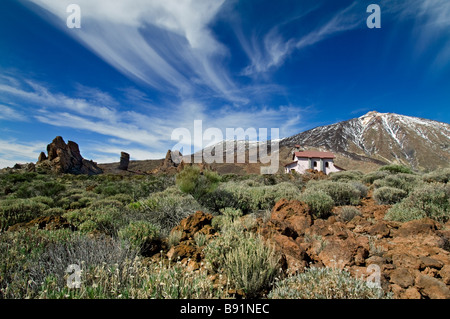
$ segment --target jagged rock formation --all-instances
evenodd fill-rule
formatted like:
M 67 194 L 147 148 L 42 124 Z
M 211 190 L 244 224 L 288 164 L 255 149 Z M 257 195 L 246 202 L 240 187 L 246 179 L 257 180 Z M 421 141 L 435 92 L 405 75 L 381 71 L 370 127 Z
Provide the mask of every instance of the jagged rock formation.
M 129 154 L 125 152 L 121 152 L 120 162 L 119 167 L 120 170 L 128 170 L 128 168 L 130 160 L 130 156 Z
M 38 161 L 36 164 L 37 167 L 48 168 L 57 173 L 85 174 L 90 175 L 95 175 L 103 173 L 102 169 L 99 168 L 95 162 L 84 159 L 81 155 L 78 144 L 72 141 L 70 141 L 66 144 L 62 137 L 58 135 L 47 147 L 48 158 L 44 153 L 40 154 Z

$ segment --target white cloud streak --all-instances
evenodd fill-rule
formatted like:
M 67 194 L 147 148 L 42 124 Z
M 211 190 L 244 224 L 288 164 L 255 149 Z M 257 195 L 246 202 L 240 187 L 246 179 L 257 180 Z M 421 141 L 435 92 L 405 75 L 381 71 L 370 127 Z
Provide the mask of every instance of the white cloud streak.
M 22 163 L 36 162 L 40 153 L 40 152 L 44 150 L 47 144 L 42 142 L 23 143 L 13 139 L 0 139 L 0 168 L 5 167 L 11 167 L 18 163 Z
M 272 27 L 263 37 L 261 46 L 261 41 L 258 36 L 253 35 L 250 40 L 244 36 L 242 30 L 236 29 L 236 34 L 251 63 L 243 70 L 242 74 L 249 76 L 266 72 L 276 69 L 283 65 L 288 56 L 292 54 L 295 50 L 300 50 L 305 49 L 338 33 L 354 29 L 363 23 L 361 19 L 351 12 L 357 3 L 355 2 L 339 12 L 331 18 L 324 24 L 298 38 L 293 38 L 285 39 L 280 31 L 281 25 L 287 25 L 285 21 L 278 26 Z M 292 20 L 300 20 L 314 10 L 311 9 L 302 16 Z
M 236 87 L 222 63 L 223 58 L 228 54 L 227 49 L 215 39 L 210 27 L 225 0 L 95 0 L 78 0 L 77 4 L 82 8 L 82 28 L 77 30 L 68 29 L 65 24 L 67 17 L 66 8 L 73 0 L 30 0 L 37 5 L 47 10 L 55 16 L 54 24 L 69 34 L 119 71 L 132 78 L 143 82 L 159 90 L 172 90 L 172 94 L 188 97 L 200 88 L 206 88 L 227 99 L 234 101 L 245 101 L 241 97 L 231 94 Z

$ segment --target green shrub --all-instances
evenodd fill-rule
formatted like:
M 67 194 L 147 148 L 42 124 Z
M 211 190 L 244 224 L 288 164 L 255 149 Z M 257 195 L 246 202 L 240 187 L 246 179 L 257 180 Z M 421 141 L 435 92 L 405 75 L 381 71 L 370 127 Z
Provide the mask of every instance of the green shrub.
M 363 174 L 362 172 L 358 171 L 339 171 L 341 172 L 336 172 L 330 173 L 330 175 L 329 176 L 332 181 L 337 181 L 346 182 L 351 181 L 353 180 L 358 181 L 362 178 Z
M 355 217 L 362 214 L 361 213 L 357 208 L 356 208 L 352 206 L 344 206 L 341 208 L 340 215 L 341 219 L 345 222 L 349 222 Z
M 415 175 L 401 173 L 397 173 L 399 174 L 386 176 L 385 178 L 376 180 L 373 184 L 376 188 L 386 187 L 390 187 L 397 188 L 403 190 L 408 193 L 412 191 L 415 188 L 420 185 L 421 181 L 420 177 Z
M 273 185 L 265 185 L 253 180 L 245 180 L 247 181 L 222 183 L 216 191 L 212 193 L 208 203 L 204 204 L 209 207 L 214 207 L 216 211 L 228 207 L 239 209 L 245 214 L 262 210 L 272 209 L 276 202 L 283 198 L 290 200 L 293 199 L 299 199 L 300 195 L 300 191 L 297 186 L 290 182 L 283 182 Z
M 217 173 L 207 170 L 201 171 L 198 166 L 186 166 L 181 172 L 177 174 L 176 179 L 176 183 L 182 192 L 192 195 L 196 200 L 202 197 L 206 194 L 211 192 L 215 190 L 218 185 L 220 181 L 220 177 Z
M 43 213 L 44 216 L 62 216 L 66 211 L 64 209 L 60 208 L 50 208 L 46 210 Z
M 324 218 L 328 216 L 333 208 L 335 204 L 332 198 L 326 193 L 324 191 L 311 189 L 308 189 L 300 195 L 300 200 L 306 203 L 309 207 L 311 213 L 317 218 Z
M 345 205 L 356 205 L 360 203 L 361 192 L 351 185 L 352 184 L 341 182 L 335 182 L 324 180 L 320 181 L 310 181 L 307 185 L 307 189 L 315 190 L 319 190 L 324 192 L 332 198 L 336 205 L 340 206 Z
M 50 207 L 53 207 L 54 205 L 54 200 L 52 198 L 45 196 L 39 196 L 31 198 L 31 200 L 37 203 L 41 203 Z
M 127 205 L 133 202 L 133 198 L 131 195 L 127 194 L 119 194 L 112 196 L 105 199 L 116 201 L 117 201 L 121 202 L 123 205 Z
M 245 228 L 241 221 L 242 212 L 231 208 L 222 209 L 222 215 L 214 217 L 213 219 L 216 229 L 220 230 L 220 236 L 216 237 L 214 240 L 210 241 L 204 251 L 205 253 L 205 258 L 209 263 L 213 270 L 219 271 L 223 267 L 226 256 L 229 252 L 239 245 L 239 240 L 245 236 L 244 232 Z
M 394 204 L 399 202 L 409 194 L 404 190 L 392 187 L 384 186 L 385 187 L 378 188 L 375 190 L 373 196 L 375 200 L 378 204 L 385 204 L 389 205 Z
M 103 199 L 99 199 L 94 201 L 89 205 L 90 209 L 100 209 L 110 207 L 121 209 L 124 207 L 124 204 L 120 201 L 113 199 L 109 198 Z
M 308 269 L 303 273 L 291 276 L 277 283 L 275 288 L 269 293 L 268 297 L 272 299 L 390 299 L 392 294 L 385 294 L 381 288 L 375 287 L 369 287 L 366 282 L 360 279 L 353 278 L 348 271 L 331 268 L 313 268 Z
M 64 185 L 56 181 L 48 181 L 36 180 L 29 182 L 25 182 L 20 185 L 14 195 L 17 198 L 29 198 L 38 196 L 55 197 L 65 190 L 66 188 Z
M 267 246 L 259 236 L 249 235 L 240 239 L 237 246 L 226 254 L 224 262 L 224 268 L 228 277 L 231 281 L 233 286 L 237 289 L 242 289 L 248 298 L 261 297 L 262 292 L 266 289 L 271 286 L 279 269 L 279 257 L 273 248 Z
M 199 210 L 202 210 L 202 206 L 191 195 L 184 193 L 175 187 L 171 187 L 162 192 L 153 193 L 146 199 L 141 200 L 140 203 L 138 210 L 142 215 L 145 220 L 159 227 L 161 232 L 162 236 L 167 236 L 174 227 L 179 224 L 180 221 Z
M 129 242 L 133 248 L 138 249 L 141 253 L 145 253 L 153 244 L 155 241 L 159 240 L 159 229 L 152 224 L 144 221 L 135 221 L 137 222 L 132 222 L 127 226 L 121 229 L 118 233 L 119 239 L 125 240 Z
M 349 181 L 348 183 L 354 187 L 354 188 L 360 192 L 360 197 L 362 198 L 366 198 L 368 194 L 368 190 L 367 186 L 362 183 L 358 181 Z
M 375 171 L 365 174 L 361 179 L 361 181 L 367 184 L 373 184 L 376 180 L 385 178 L 385 177 L 389 175 L 390 174 L 386 171 Z
M 447 222 L 450 218 L 450 185 L 446 184 L 434 183 L 436 184 L 427 184 L 418 188 L 411 192 L 407 198 L 396 204 L 389 210 L 385 216 L 386 220 L 392 220 L 405 222 L 412 220 L 425 218 L 427 217 L 443 223 Z
M 103 207 L 98 209 L 86 208 L 67 212 L 62 216 L 65 218 L 72 224 L 76 226 L 81 232 L 101 232 L 108 235 L 116 236 L 119 229 L 126 225 L 127 221 L 122 210 L 114 207 Z
M 171 247 L 175 246 L 179 244 L 181 239 L 183 235 L 183 232 L 179 230 L 175 230 L 171 231 L 168 237 L 168 242 L 170 247 Z
M 44 215 L 44 212 L 50 207 L 42 203 L 34 201 L 30 199 L 8 199 L 0 201 L 0 230 L 6 230 L 8 227 L 18 223 L 27 222 Z
M 199 232 L 194 234 L 194 239 L 196 243 L 197 246 L 200 247 L 204 246 L 206 242 L 206 235 L 203 233 L 202 233 Z
M 378 169 L 381 171 L 386 171 L 392 174 L 402 173 L 409 174 L 414 174 L 414 172 L 408 167 L 401 165 L 396 164 L 392 164 L 390 165 L 382 166 L 382 167 Z
M 129 258 L 120 263 L 96 265 L 84 270 L 82 284 L 79 289 L 69 289 L 66 284 L 58 282 L 58 277 L 50 276 L 45 279 L 37 294 L 36 298 L 45 299 L 200 299 L 229 298 L 226 292 L 223 292 L 222 287 L 214 287 L 205 270 L 195 271 L 186 271 L 184 266 L 178 263 L 171 265 L 166 265 L 162 263 L 150 263 L 138 258 Z
M 432 182 L 447 183 L 449 182 L 450 178 L 450 168 L 446 168 L 442 169 L 439 169 L 429 173 L 423 175 L 422 177 L 423 181 L 430 183 Z

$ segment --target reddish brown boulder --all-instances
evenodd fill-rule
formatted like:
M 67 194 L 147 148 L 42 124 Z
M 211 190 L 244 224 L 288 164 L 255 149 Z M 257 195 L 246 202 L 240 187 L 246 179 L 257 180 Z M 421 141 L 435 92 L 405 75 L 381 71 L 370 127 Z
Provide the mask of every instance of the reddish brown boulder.
M 447 264 L 440 270 L 439 274 L 443 281 L 446 285 L 450 285 L 450 264 Z
M 381 221 L 379 222 L 368 229 L 367 233 L 372 236 L 377 236 L 378 238 L 382 238 L 390 236 L 389 235 L 390 231 L 386 223 L 387 222 Z
M 327 267 L 336 267 L 342 269 L 347 266 L 352 266 L 354 263 L 354 257 L 358 250 L 358 245 L 353 241 L 349 240 L 331 239 L 327 239 L 327 244 L 319 254 L 319 257 L 322 263 Z
M 180 231 L 182 234 L 181 241 L 182 241 L 194 238 L 195 233 L 200 232 L 204 233 L 206 235 L 212 235 L 215 231 L 211 226 L 211 222 L 213 218 L 212 214 L 201 212 L 203 211 L 197 211 L 197 212 L 189 216 L 181 221 L 180 224 L 175 227 L 172 231 Z
M 404 268 L 396 268 L 391 274 L 390 282 L 396 284 L 405 289 L 413 285 L 414 285 L 414 281 L 415 279 L 408 269 Z
M 431 219 L 427 218 L 426 219 L 416 220 L 411 221 L 403 223 L 396 233 L 396 236 L 405 237 L 411 237 L 419 235 L 426 235 L 433 234 L 440 228 L 439 223 Z
M 422 256 L 424 257 L 420 257 L 421 264 L 420 267 L 421 269 L 430 268 L 440 269 L 443 267 L 443 263 L 440 261 L 436 259 L 429 257 Z
M 309 212 L 309 207 L 305 203 L 295 200 L 290 200 L 282 199 L 276 203 L 272 210 L 270 222 L 278 228 L 281 232 L 290 237 L 294 239 L 299 236 L 304 235 L 306 229 L 312 225 L 312 218 Z
M 171 248 L 167 254 L 167 257 L 173 261 L 178 261 L 184 262 L 188 260 L 186 259 L 190 259 L 196 261 L 200 261 L 201 254 L 196 247 L 195 247 L 191 245 L 181 244 Z
M 430 276 L 421 274 L 417 277 L 415 282 L 417 287 L 422 295 L 431 299 L 450 299 L 450 289 L 441 281 L 437 279 Z
M 291 238 L 281 234 L 276 234 L 269 240 L 268 244 L 273 244 L 276 250 L 282 255 L 282 259 L 286 260 L 286 265 L 289 273 L 303 272 L 305 267 L 308 265 L 308 257 L 303 247 L 298 243 Z

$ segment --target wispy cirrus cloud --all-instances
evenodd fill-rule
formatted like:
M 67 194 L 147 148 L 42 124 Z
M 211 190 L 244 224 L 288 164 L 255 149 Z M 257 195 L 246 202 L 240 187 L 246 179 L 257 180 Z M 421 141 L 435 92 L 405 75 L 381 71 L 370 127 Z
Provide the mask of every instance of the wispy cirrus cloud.
M 231 93 L 236 87 L 222 61 L 229 52 L 215 37 L 210 27 L 225 0 L 129 0 L 125 1 L 99 0 L 78 0 L 77 4 L 82 8 L 82 28 L 77 30 L 69 30 L 66 26 L 67 13 L 65 8 L 74 1 L 68 0 L 30 0 L 35 4 L 53 14 L 55 18 L 54 24 L 62 29 L 119 71 L 132 78 L 145 83 L 158 90 L 172 91 L 172 94 L 187 96 L 193 95 L 200 88 L 207 89 L 231 101 L 245 102 L 246 99 Z
M 213 127 L 221 129 L 225 133 L 227 128 L 280 128 L 280 133 L 285 136 L 295 132 L 295 127 L 301 122 L 303 109 L 295 106 L 264 107 L 254 106 L 249 106 L 245 108 L 237 108 L 232 105 L 227 105 L 212 111 L 202 102 L 194 99 L 165 105 L 165 112 L 150 113 L 131 110 L 121 110 L 117 98 L 113 98 L 110 94 L 94 88 L 86 88 L 79 86 L 73 97 L 50 89 L 44 84 L 29 79 L 21 80 L 17 79 L 15 87 L 0 81 L 0 93 L 4 102 L 29 105 L 27 115 L 29 119 L 58 128 L 100 134 L 108 143 L 108 147 L 102 147 L 103 151 L 92 152 L 91 154 L 109 154 L 128 149 L 132 152 L 135 159 L 149 159 L 143 156 L 158 156 L 162 154 L 161 150 L 167 149 L 176 144 L 171 138 L 171 134 L 174 129 L 182 127 L 194 132 L 194 121 L 203 120 L 204 128 Z M 133 101 L 138 105 L 145 106 L 148 101 L 147 96 L 135 89 L 125 89 L 123 98 L 130 98 L 130 91 Z M 97 149 L 88 145 L 87 149 Z M 8 111 L 15 112 L 9 107 Z M 107 158 L 103 155 L 100 158 Z
M 47 144 L 39 141 L 26 143 L 18 141 L 14 139 L 0 139 L 0 167 L 12 167 L 17 163 L 21 163 L 36 162 L 41 151 L 44 150 Z
M 11 107 L 4 105 L 0 104 L 0 120 L 13 121 L 27 121 L 28 119 L 27 117 L 22 111 L 16 110 Z
M 299 36 L 286 38 L 283 34 L 282 29 L 288 24 L 296 22 L 296 24 L 311 13 L 317 10 L 321 6 L 315 6 L 306 11 L 301 15 L 287 21 L 282 21 L 277 25 L 268 30 L 262 37 L 258 35 L 253 34 L 249 40 L 240 29 L 235 27 L 236 34 L 251 63 L 243 70 L 242 74 L 251 76 L 273 70 L 283 65 L 286 59 L 297 50 L 305 49 L 338 33 L 351 30 L 356 28 L 364 22 L 360 15 L 355 14 L 354 9 L 358 6 L 357 1 L 353 3 L 328 19 L 325 23 L 318 25 L 313 29 L 303 33 L 299 30 Z

